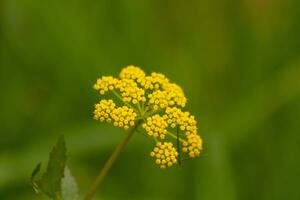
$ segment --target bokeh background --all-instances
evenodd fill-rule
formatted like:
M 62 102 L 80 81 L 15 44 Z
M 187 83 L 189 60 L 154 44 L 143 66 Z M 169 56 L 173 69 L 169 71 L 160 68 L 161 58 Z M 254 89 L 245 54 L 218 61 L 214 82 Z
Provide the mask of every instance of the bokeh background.
M 93 104 L 99 101 L 99 95 L 91 88 L 96 79 L 103 75 L 117 75 L 122 67 L 131 64 L 140 66 L 148 73 L 154 71 L 163 73 L 183 87 L 188 98 L 188 109 L 198 118 L 201 135 L 204 140 L 204 150 L 201 158 L 184 162 L 182 166 L 160 172 L 148 155 L 153 143 L 140 134 L 136 134 L 107 177 L 96 199 L 111 200 L 175 200 L 179 199 L 204 200 L 279 200 L 283 199 L 300 200 L 299 182 L 300 178 L 300 130 L 300 0 L 193 0 L 189 1 L 171 0 L 116 0 L 53 0 L 49 1 L 27 0 L 1 0 L 0 5 L 0 134 L 0 200 L 32 200 L 45 198 L 35 195 L 29 184 L 29 177 L 34 166 L 40 161 L 46 162 L 49 152 L 59 135 L 65 134 L 68 148 L 68 163 L 81 188 L 80 193 L 84 193 L 116 144 L 124 135 L 123 131 L 92 120 Z

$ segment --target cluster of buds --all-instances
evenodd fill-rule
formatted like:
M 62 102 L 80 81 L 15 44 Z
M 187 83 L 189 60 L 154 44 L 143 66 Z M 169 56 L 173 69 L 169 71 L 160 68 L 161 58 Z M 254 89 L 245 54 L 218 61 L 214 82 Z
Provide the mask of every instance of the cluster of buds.
M 114 124 L 112 125 L 126 129 L 138 125 L 137 120 L 143 120 L 142 126 L 149 137 L 153 139 L 156 145 L 150 155 L 155 159 L 155 163 L 162 168 L 170 167 L 178 163 L 180 152 L 191 158 L 199 156 L 202 150 L 202 140 L 198 133 L 195 117 L 188 112 L 182 110 L 186 105 L 187 100 L 181 87 L 171 82 L 164 74 L 152 72 L 148 77 L 145 72 L 138 67 L 132 66 L 128 66 L 121 70 L 119 78 L 115 78 L 111 76 L 104 76 L 96 81 L 93 88 L 98 91 L 102 96 L 110 93 L 120 100 L 115 102 L 113 99 L 102 99 L 99 103 L 95 105 L 94 118 L 99 121 Z M 183 145 L 173 145 L 175 140 Z M 117 105 L 120 101 L 122 105 Z

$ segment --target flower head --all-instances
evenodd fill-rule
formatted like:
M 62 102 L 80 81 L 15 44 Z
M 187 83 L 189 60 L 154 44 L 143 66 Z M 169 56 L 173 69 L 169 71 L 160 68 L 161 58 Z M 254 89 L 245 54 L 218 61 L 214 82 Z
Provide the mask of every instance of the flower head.
M 119 127 L 124 127 L 124 129 L 128 129 L 130 126 L 134 126 L 135 125 L 135 121 L 137 114 L 130 108 L 126 106 L 118 107 L 116 107 L 116 104 L 111 100 L 101 100 L 100 103 L 99 103 L 95 105 L 94 118 L 103 122 L 105 121 L 109 123 L 113 122 L 113 125 Z
M 138 126 L 138 121 L 143 121 L 142 126 L 148 136 L 154 140 L 156 145 L 150 155 L 155 158 L 155 163 L 162 168 L 170 167 L 178 163 L 178 160 L 185 156 L 192 158 L 199 156 L 202 150 L 202 140 L 198 133 L 196 118 L 188 112 L 181 110 L 186 106 L 187 100 L 181 87 L 171 82 L 164 74 L 152 72 L 148 77 L 145 72 L 138 67 L 132 66 L 128 66 L 121 70 L 118 79 L 111 76 L 104 76 L 96 81 L 93 88 L 98 91 L 102 95 L 110 94 L 115 96 L 118 100 L 106 99 L 102 99 L 99 103 L 95 105 L 94 118 L 102 122 L 110 123 L 117 127 L 128 129 L 134 126 Z
M 139 88 L 137 84 L 134 80 L 130 79 L 121 79 L 123 80 L 119 80 L 116 85 L 116 89 L 118 89 L 121 94 L 122 100 L 125 102 L 130 102 L 134 104 L 136 104 L 139 102 L 145 102 L 146 100 L 145 95 L 145 91 L 141 88 Z
M 119 81 L 111 76 L 103 76 L 102 78 L 97 80 L 97 81 L 94 85 L 94 89 L 99 91 L 100 94 L 104 95 L 107 91 L 112 90 L 116 87 L 115 86 L 118 82 Z
M 165 121 L 163 117 L 162 117 L 157 114 L 149 117 L 148 117 L 143 125 L 144 130 L 145 129 L 149 136 L 158 137 L 159 137 L 162 139 L 164 139 L 166 134 L 167 134 L 167 130 L 166 129 L 168 126 L 167 122 Z
M 163 169 L 167 167 L 170 167 L 177 163 L 178 152 L 171 142 L 166 142 L 162 143 L 157 141 L 156 146 L 150 154 L 151 157 L 155 158 L 155 163 L 158 165 Z
M 109 123 L 112 121 L 111 114 L 112 111 L 115 110 L 115 103 L 111 100 L 101 100 L 100 103 L 96 104 L 95 107 L 94 113 L 94 117 L 96 120 L 105 121 Z
M 122 69 L 119 76 L 120 76 L 121 79 L 125 79 L 138 80 L 142 80 L 145 76 L 145 74 L 143 70 L 142 70 L 138 67 L 133 66 L 131 65 L 132 66 L 127 66 L 127 67 Z

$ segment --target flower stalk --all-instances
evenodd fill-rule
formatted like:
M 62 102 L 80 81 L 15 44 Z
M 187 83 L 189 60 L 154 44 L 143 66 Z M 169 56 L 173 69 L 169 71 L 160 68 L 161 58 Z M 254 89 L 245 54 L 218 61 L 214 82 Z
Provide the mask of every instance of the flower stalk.
M 142 121 L 140 120 L 138 120 L 135 125 L 130 129 L 127 132 L 125 137 L 117 146 L 107 161 L 102 169 L 97 176 L 87 193 L 84 199 L 85 200 L 91 200 L 94 196 L 98 187 L 99 187 L 105 177 L 106 176 L 113 165 L 124 148 L 127 144 L 130 139 L 138 127 L 141 125 Z

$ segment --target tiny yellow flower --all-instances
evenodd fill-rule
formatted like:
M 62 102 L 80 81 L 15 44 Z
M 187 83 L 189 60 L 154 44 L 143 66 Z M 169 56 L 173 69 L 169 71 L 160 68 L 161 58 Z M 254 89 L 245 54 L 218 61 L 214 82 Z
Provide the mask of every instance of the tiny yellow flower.
M 97 81 L 94 85 L 94 89 L 97 90 L 99 90 L 99 93 L 103 95 L 108 91 L 111 90 L 113 90 L 118 81 L 118 80 L 114 78 L 111 76 L 103 76 L 102 78 L 97 80 Z
M 187 99 L 181 87 L 176 84 L 171 82 L 166 76 L 160 73 L 152 72 L 149 76 L 142 70 L 138 67 L 132 65 L 122 69 L 117 79 L 111 76 L 104 76 L 96 81 L 93 88 L 103 95 L 113 96 L 119 100 L 107 99 L 102 99 L 99 103 L 95 105 L 94 118 L 102 122 L 110 123 L 117 127 L 120 127 L 126 130 L 131 127 L 138 126 L 142 120 L 142 127 L 150 138 L 152 138 L 156 145 L 149 155 L 155 159 L 155 163 L 163 169 L 177 164 L 179 159 L 186 157 L 194 158 L 200 155 L 202 150 L 202 140 L 198 133 L 196 118 L 188 112 L 183 110 L 187 103 Z M 177 146 L 178 142 L 182 144 Z
M 146 76 L 140 79 L 139 84 L 140 82 L 141 86 L 145 88 L 146 89 L 156 90 L 165 87 L 163 86 L 169 83 L 169 81 L 163 74 L 154 72 L 150 74 L 152 75 L 150 76 Z
M 131 64 L 131 66 L 127 66 L 127 67 L 122 69 L 119 76 L 120 76 L 121 79 L 125 79 L 140 80 L 144 78 L 145 76 L 144 70 L 143 72 L 139 67 L 132 66 Z
M 132 109 L 126 106 L 122 106 L 115 109 L 111 112 L 111 117 L 114 121 L 114 126 L 120 127 L 124 127 L 124 129 L 128 129 L 130 126 L 134 126 L 136 117 L 137 115 Z
M 181 87 L 176 84 L 172 83 L 168 84 L 165 84 L 164 86 L 164 90 L 167 91 L 167 100 L 168 98 L 170 102 L 174 101 L 175 102 L 169 104 L 172 106 L 175 104 L 182 107 L 185 107 L 187 100 L 185 96 Z
M 164 118 L 157 114 L 147 118 L 145 123 L 143 124 L 143 128 L 145 129 L 149 136 L 158 137 L 160 137 L 160 139 L 164 139 L 166 134 L 167 134 L 167 130 L 166 129 L 168 125 Z
M 106 120 L 109 124 L 112 121 L 111 114 L 113 110 L 114 110 L 116 106 L 114 102 L 111 100 L 101 100 L 100 103 L 99 103 L 95 105 L 94 116 L 95 119 L 98 120 L 102 121 L 102 122 Z
M 111 100 L 101 100 L 100 103 L 96 104 L 95 106 L 94 115 L 94 119 L 99 120 L 103 123 L 105 121 L 109 123 L 113 122 L 113 125 L 119 127 L 124 127 L 124 129 L 128 129 L 130 126 L 134 126 L 136 117 L 137 115 L 133 110 L 133 109 L 127 107 L 127 106 L 118 107 L 117 108 L 115 103 Z
M 162 143 L 157 141 L 156 146 L 150 154 L 150 156 L 154 158 L 155 159 L 155 163 L 160 166 L 161 169 L 165 169 L 166 167 L 170 167 L 177 163 L 178 152 L 171 142 L 166 142 Z
M 197 134 L 197 129 L 196 122 L 194 118 L 195 117 L 189 114 L 191 113 L 187 112 L 183 112 L 178 108 L 174 107 L 172 108 L 168 107 L 165 112 L 164 118 L 165 118 L 172 128 L 174 128 L 177 126 L 179 126 L 180 130 L 185 132 L 187 135 L 191 133 Z
M 145 92 L 142 88 L 139 88 L 137 84 L 134 80 L 130 79 L 122 79 L 121 81 L 120 79 L 116 85 L 117 90 L 118 89 L 121 94 L 122 100 L 125 102 L 130 102 L 134 104 L 136 104 L 139 102 L 144 102 L 146 101 Z
M 188 153 L 189 157 L 193 158 L 199 156 L 202 149 L 202 140 L 199 135 L 195 134 L 190 134 L 186 136 L 187 138 L 187 142 L 184 142 L 183 145 L 182 151 L 186 153 Z

